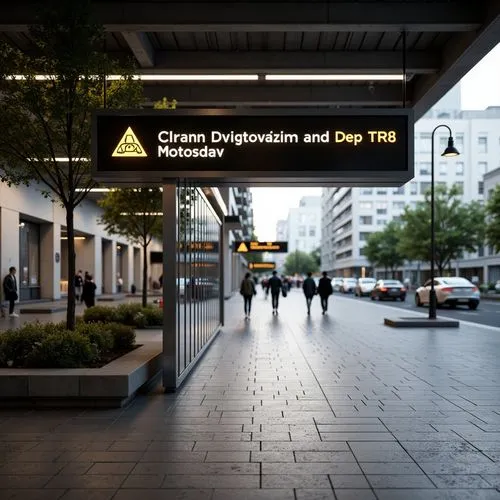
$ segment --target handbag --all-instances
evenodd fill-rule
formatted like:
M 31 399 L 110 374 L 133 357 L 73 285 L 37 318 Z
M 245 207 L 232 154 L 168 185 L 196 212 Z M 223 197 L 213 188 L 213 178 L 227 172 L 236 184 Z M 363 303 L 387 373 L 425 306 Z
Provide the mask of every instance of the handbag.
M 282 293 L 283 297 L 287 297 L 287 288 L 288 287 L 284 286 L 282 288 Z

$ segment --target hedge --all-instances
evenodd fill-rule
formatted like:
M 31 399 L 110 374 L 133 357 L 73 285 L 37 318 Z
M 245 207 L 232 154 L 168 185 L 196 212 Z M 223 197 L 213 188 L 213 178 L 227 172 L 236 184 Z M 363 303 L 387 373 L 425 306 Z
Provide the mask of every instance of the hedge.
M 121 324 L 111 323 L 97 323 L 87 324 L 83 322 L 77 322 L 75 330 L 71 331 L 67 330 L 64 323 L 36 323 L 28 324 L 18 329 L 6 330 L 0 337 L 0 367 L 41 368 L 80 368 L 101 366 L 135 348 L 135 333 L 133 327 Z
M 83 318 L 85 323 L 92 323 L 97 322 L 108 323 L 113 322 L 133 326 L 136 328 L 143 328 L 163 325 L 163 310 L 157 307 L 143 307 L 139 304 L 122 304 L 116 307 L 102 306 L 94 306 L 85 310 Z

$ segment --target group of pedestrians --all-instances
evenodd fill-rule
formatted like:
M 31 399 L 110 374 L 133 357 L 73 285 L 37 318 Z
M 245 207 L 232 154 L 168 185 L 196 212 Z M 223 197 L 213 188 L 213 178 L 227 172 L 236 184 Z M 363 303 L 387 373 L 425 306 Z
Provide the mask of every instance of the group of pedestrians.
M 84 275 L 82 275 L 82 270 L 79 270 L 75 276 L 74 281 L 75 293 L 76 301 L 81 303 L 85 303 L 86 307 L 91 307 L 95 305 L 95 300 L 96 284 L 94 283 L 92 275 L 86 271 Z
M 319 295 L 321 300 L 322 314 L 326 314 L 328 309 L 328 298 L 333 292 L 331 281 L 326 272 L 322 272 L 322 276 L 317 286 L 310 271 L 302 284 L 302 288 L 306 299 L 307 313 L 309 316 L 312 302 L 315 295 Z M 278 315 L 279 298 L 281 294 L 286 297 L 288 290 L 288 284 L 281 280 L 278 276 L 276 271 L 273 271 L 271 278 L 265 284 L 266 297 L 269 292 L 271 295 L 272 315 Z M 252 278 L 250 273 L 246 273 L 240 287 L 240 293 L 243 297 L 244 301 L 245 320 L 250 318 L 252 298 L 257 294 L 256 289 L 255 282 Z

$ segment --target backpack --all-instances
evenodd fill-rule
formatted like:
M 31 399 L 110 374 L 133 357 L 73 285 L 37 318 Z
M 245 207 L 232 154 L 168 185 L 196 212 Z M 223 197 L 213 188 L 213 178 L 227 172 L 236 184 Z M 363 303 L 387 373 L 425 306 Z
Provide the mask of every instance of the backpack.
M 250 279 L 244 279 L 241 284 L 240 293 L 244 296 L 250 296 L 254 295 L 254 284 L 252 280 Z

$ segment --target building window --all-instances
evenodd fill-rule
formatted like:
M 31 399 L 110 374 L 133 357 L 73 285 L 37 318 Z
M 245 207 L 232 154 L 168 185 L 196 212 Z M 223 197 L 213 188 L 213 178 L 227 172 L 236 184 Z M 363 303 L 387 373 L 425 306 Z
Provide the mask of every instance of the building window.
M 379 226 L 383 226 L 387 224 L 387 220 L 383 219 L 377 219 L 377 225 Z
M 463 194 L 464 192 L 464 183 L 462 182 L 455 182 L 454 184 L 458 189 L 459 194 Z
M 456 175 L 459 176 L 463 176 L 464 174 L 464 163 L 462 162 L 456 162 Z
M 301 225 L 299 228 L 298 233 L 299 237 L 305 237 L 306 235 L 306 226 Z
M 431 163 L 427 162 L 424 162 L 420 163 L 420 175 L 431 175 Z
M 359 241 L 362 242 L 367 241 L 367 240 L 372 233 L 368 232 L 360 232 L 359 235 Z
M 364 188 L 366 189 L 362 189 L 361 192 L 362 195 L 372 195 L 373 193 L 373 189 L 369 188 Z
M 378 190 L 377 188 L 376 194 L 379 195 L 386 195 L 387 193 L 387 189 L 385 189 L 379 188 Z
M 479 174 L 480 176 L 484 176 L 487 172 L 488 168 L 487 167 L 487 162 L 479 162 L 478 165 Z
M 385 208 L 378 208 L 376 211 L 377 215 L 386 215 L 387 213 L 387 209 Z
M 40 227 L 38 224 L 21 220 L 19 226 L 19 246 L 20 254 L 18 276 L 19 296 L 21 300 L 40 299 Z
M 405 203 L 401 201 L 394 201 L 393 204 L 393 209 L 404 209 L 405 207 Z
M 421 133 L 420 136 L 420 152 L 423 153 L 430 153 L 431 151 L 431 144 L 432 134 L 430 133 Z
M 388 204 L 388 202 L 384 201 L 379 201 L 377 202 L 376 203 L 376 208 L 387 208 Z
M 418 192 L 418 186 L 417 182 L 411 182 L 410 185 L 410 194 L 412 195 L 416 195 Z
M 403 195 L 405 194 L 405 190 L 404 186 L 399 186 L 401 187 L 395 188 L 393 190 L 393 194 L 396 195 Z
M 364 256 L 365 255 L 365 251 L 364 247 L 359 249 L 359 254 L 360 256 Z
M 460 152 L 461 153 L 463 153 L 464 143 L 464 135 L 461 133 L 455 135 L 455 145 Z
M 309 236 L 311 237 L 315 237 L 316 235 L 316 228 L 313 226 L 312 225 L 309 229 Z
M 448 166 L 446 162 L 440 162 L 439 165 L 439 174 L 440 176 L 444 176 L 447 175 L 448 171 Z
M 369 225 L 373 224 L 373 217 L 371 216 L 360 216 L 360 224 L 363 225 Z
M 373 205 L 373 203 L 371 202 L 360 202 L 360 208 L 363 209 L 372 209 Z
M 484 182 L 480 181 L 478 183 L 478 193 L 479 195 L 483 195 L 484 193 Z
M 479 136 L 481 137 L 478 137 L 478 152 L 481 153 L 487 153 L 487 137 L 483 136 Z
M 420 185 L 420 194 L 424 194 L 428 191 L 429 191 L 431 187 L 431 183 L 429 182 L 421 182 Z

